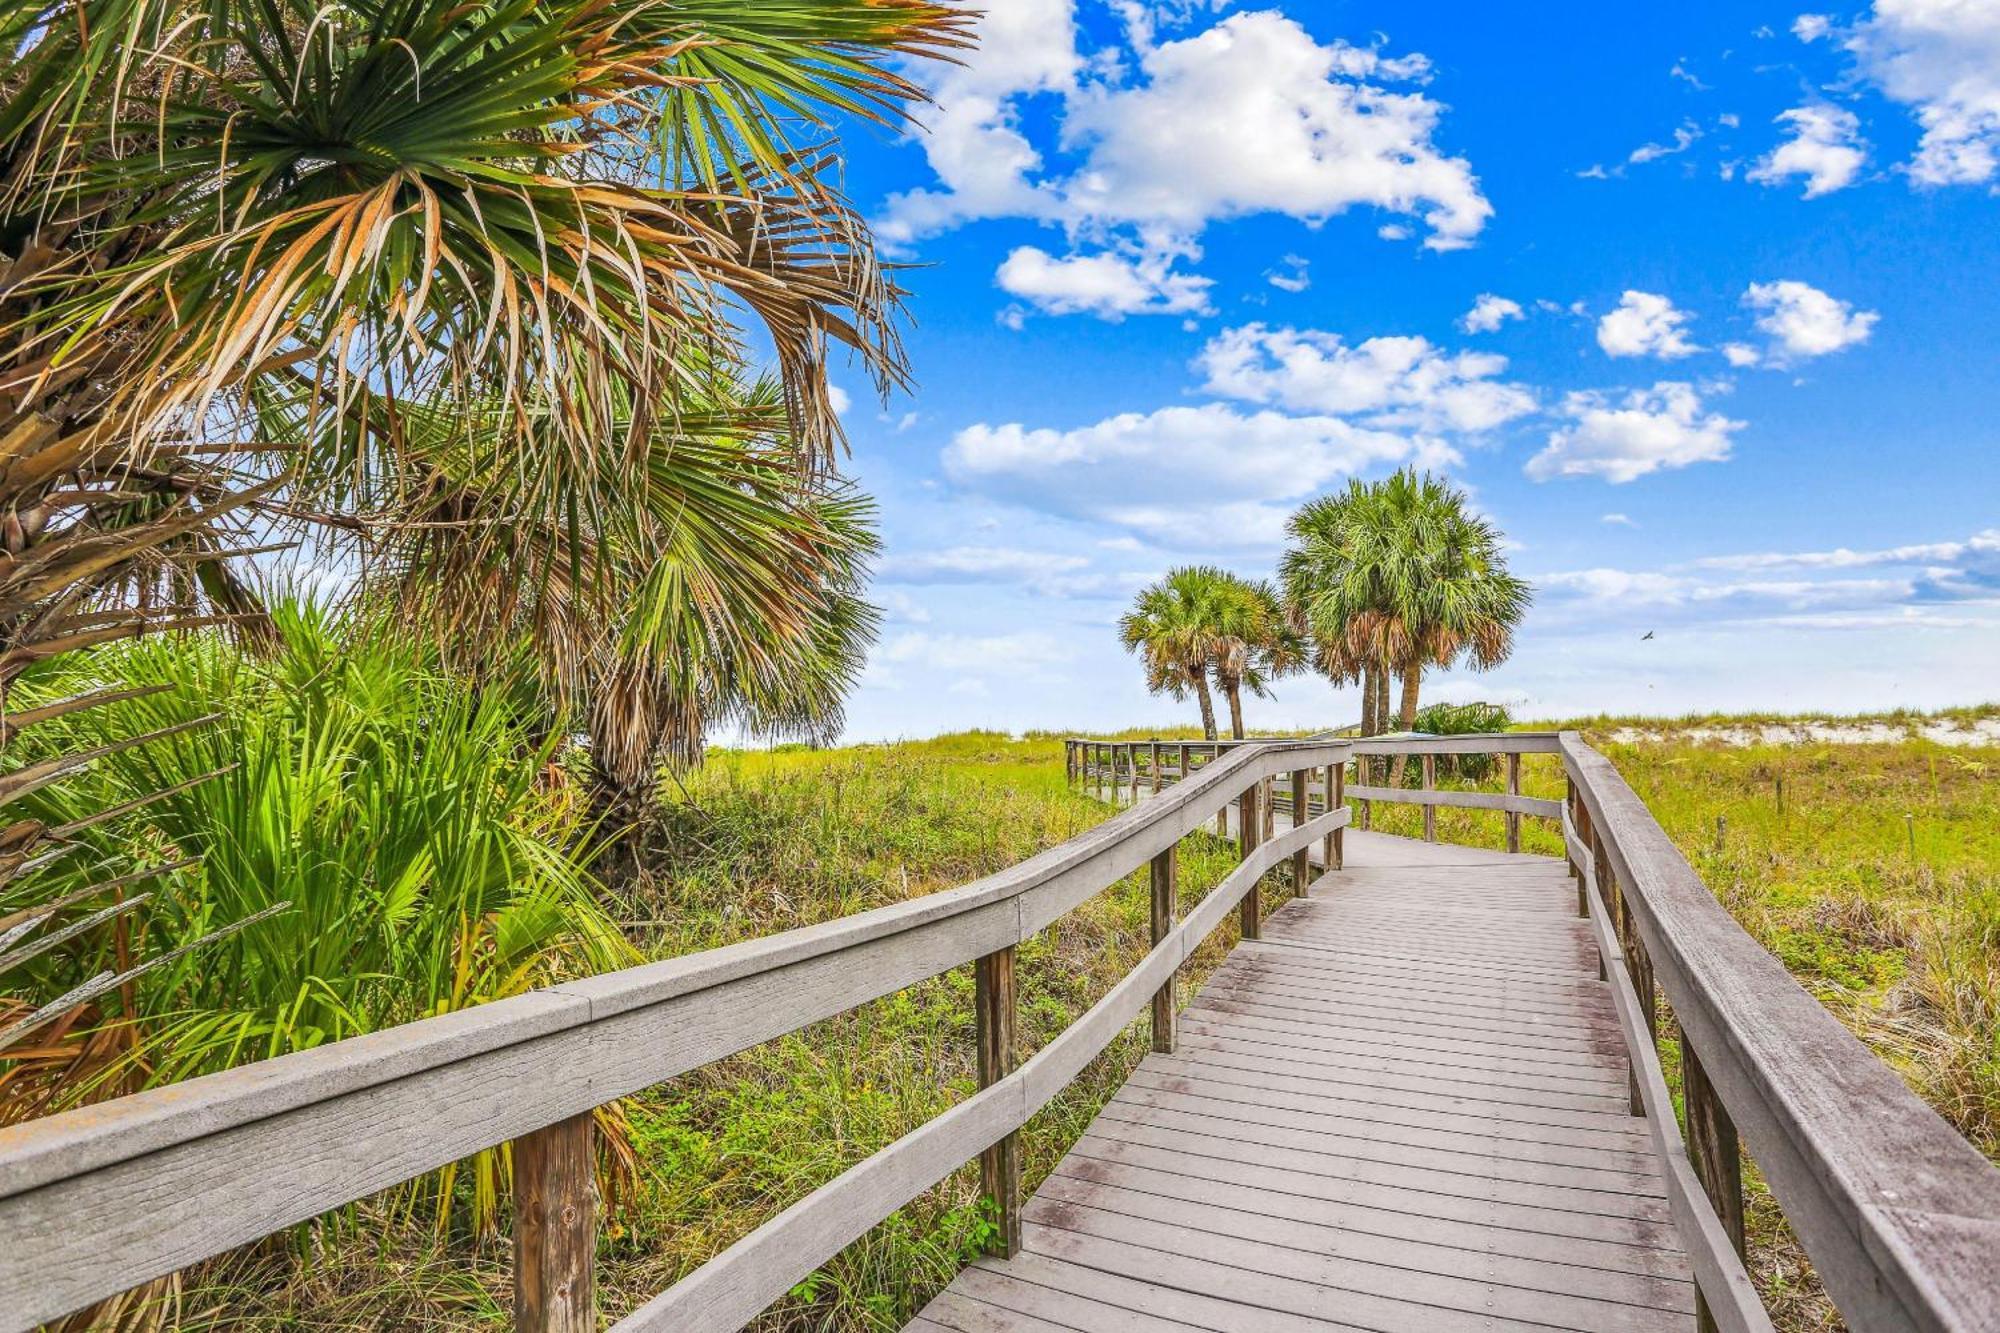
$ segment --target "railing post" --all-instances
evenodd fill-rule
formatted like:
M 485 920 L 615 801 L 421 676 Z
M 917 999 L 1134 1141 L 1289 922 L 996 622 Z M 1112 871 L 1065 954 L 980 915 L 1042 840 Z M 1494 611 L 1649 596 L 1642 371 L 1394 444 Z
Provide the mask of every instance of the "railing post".
M 1435 788 L 1435 756 L 1426 752 L 1422 757 L 1422 785 L 1425 792 L 1432 792 Z M 1423 808 L 1423 829 L 1425 841 L 1435 843 L 1436 839 L 1436 807 L 1426 803 Z
M 1176 921 L 1177 845 L 1155 855 L 1150 864 L 1151 910 L 1151 940 L 1156 947 L 1173 929 Z M 1156 1052 L 1171 1054 L 1176 1046 L 1176 1020 L 1175 988 L 1176 970 L 1155 993 L 1152 1002 L 1152 1045 Z
M 1293 772 L 1291 781 L 1292 821 L 1294 829 L 1302 828 L 1310 819 L 1308 788 L 1311 770 L 1301 769 Z M 1292 857 L 1292 887 L 1294 896 L 1305 896 L 1310 880 L 1310 861 L 1308 845 L 1302 842 Z
M 1681 1042 L 1686 1145 L 1691 1164 L 1739 1257 L 1745 1254 L 1745 1214 L 1740 1147 L 1736 1127 L 1708 1079 L 1695 1049 L 1683 1029 Z M 1701 1333 L 1714 1333 L 1718 1326 L 1697 1286 L 1697 1320 Z
M 1216 817 L 1216 833 L 1218 837 L 1227 838 L 1228 834 L 1228 821 L 1227 802 L 1218 811 Z M 1218 762 L 1221 757 L 1221 745 L 1212 743 L 1209 747 L 1210 753 L 1210 763 Z
M 593 1112 L 584 1112 L 513 1140 L 512 1149 L 514 1183 L 515 1333 L 595 1333 L 597 1326 L 594 1263 L 598 1201 L 595 1180 L 595 1136 Z
M 1275 837 L 1275 777 L 1264 779 L 1260 796 L 1260 807 L 1262 815 L 1262 824 L 1259 846 Z
M 1014 1072 L 1017 1050 L 1016 1024 L 1015 947 L 1009 946 L 980 957 L 975 963 L 975 994 L 979 1086 L 988 1087 Z M 1020 1158 L 1017 1130 L 1008 1134 L 980 1154 L 982 1192 L 994 1202 L 996 1230 L 990 1249 L 1001 1258 L 1011 1257 L 1020 1250 L 1022 1232 Z
M 1342 761 L 1327 765 L 1328 787 L 1328 813 L 1345 806 L 1344 787 L 1345 783 L 1346 761 Z M 1336 827 L 1326 838 L 1323 858 L 1329 871 L 1344 869 L 1344 827 Z
M 1190 778 L 1190 745 L 1184 742 L 1179 745 L 1176 782 L 1184 782 Z
M 1263 820 L 1260 808 L 1260 796 L 1263 784 L 1261 780 L 1250 784 L 1239 798 L 1239 840 L 1242 857 L 1247 860 L 1260 844 Z M 1242 939 L 1260 939 L 1261 920 L 1260 881 L 1253 880 L 1241 902 L 1239 912 Z
M 1161 760 L 1161 748 L 1159 740 L 1155 739 L 1151 742 L 1150 757 L 1150 791 L 1157 795 L 1162 789 Z
M 1364 832 L 1372 828 L 1372 801 L 1363 799 L 1357 802 L 1360 827 Z M 1370 767 L 1367 759 L 1362 756 L 1355 756 L 1357 784 L 1365 786 L 1370 785 Z
M 1521 758 L 1520 753 L 1509 753 L 1505 756 L 1506 768 L 1506 792 L 1511 798 L 1520 796 Z M 1506 851 L 1517 855 L 1521 849 L 1521 816 L 1519 812 L 1511 810 L 1506 813 Z

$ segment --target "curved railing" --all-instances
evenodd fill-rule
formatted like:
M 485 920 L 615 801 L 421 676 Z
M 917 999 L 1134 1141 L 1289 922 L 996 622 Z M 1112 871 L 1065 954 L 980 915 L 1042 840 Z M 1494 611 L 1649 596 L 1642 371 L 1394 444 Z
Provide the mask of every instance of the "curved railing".
M 593 1108 L 968 963 L 976 967 L 981 1090 L 800 1200 L 616 1325 L 619 1330 L 735 1329 L 888 1214 L 977 1155 L 999 1218 L 999 1249 L 1008 1252 L 1020 1236 L 1017 1130 L 1150 1004 L 1158 1042 L 1173 1022 L 1172 985 L 1183 962 L 1233 910 L 1253 938 L 1260 928 L 1258 881 L 1314 838 L 1337 838 L 1349 815 L 1337 807 L 1268 842 L 1258 838 L 1257 795 L 1268 778 L 1346 763 L 1344 742 L 1308 741 L 1238 747 L 1169 792 L 1018 865 L 966 886 L 811 927 L 562 985 L 0 1130 L 0 1327 L 20 1331 L 501 1143 L 514 1143 L 517 1328 L 594 1331 Z M 1151 866 L 1153 947 L 1105 997 L 1029 1060 L 1015 1062 L 1013 958 L 1017 946 L 1127 874 Z M 1244 861 L 1176 922 L 1175 847 L 1235 801 L 1244 804 Z
M 1744 1269 L 1743 1155 L 1756 1163 L 1834 1303 L 1854 1329 L 1954 1331 L 2000 1328 L 2000 1172 L 1791 977 L 1720 905 L 1613 765 L 1572 731 L 1464 736 L 1355 739 L 1348 747 L 1351 764 L 1401 756 L 1423 761 L 1422 789 L 1348 782 L 1340 770 L 1319 787 L 1295 787 L 1292 799 L 1310 810 L 1326 795 L 1357 802 L 1365 828 L 1369 802 L 1406 803 L 1424 807 L 1426 837 L 1436 837 L 1432 811 L 1443 806 L 1504 811 L 1510 851 L 1518 850 L 1521 816 L 1560 820 L 1581 914 L 1590 917 L 1631 1060 L 1631 1112 L 1645 1116 L 1665 1170 L 1669 1202 L 1696 1280 L 1701 1328 L 1760 1333 L 1772 1326 Z M 1178 776 L 1154 745 L 1186 772 L 1203 751 L 1224 756 L 1245 742 L 1156 742 L 1071 739 L 1066 747 L 1072 779 L 1121 799 L 1158 775 L 1162 791 Z M 1506 793 L 1435 789 L 1431 758 L 1443 754 L 1491 754 L 1506 757 Z M 1519 755 L 1558 755 L 1569 785 L 1562 802 L 1520 797 Z M 1682 1092 L 1678 1109 L 1664 1077 L 1658 1051 L 1663 1017 L 1677 1026 Z

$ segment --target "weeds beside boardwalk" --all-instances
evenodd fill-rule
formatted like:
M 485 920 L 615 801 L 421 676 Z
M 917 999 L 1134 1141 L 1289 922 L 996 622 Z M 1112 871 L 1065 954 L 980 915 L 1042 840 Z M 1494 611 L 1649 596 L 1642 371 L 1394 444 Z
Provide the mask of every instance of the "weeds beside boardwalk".
M 2000 1144 L 2000 751 L 1911 743 L 1744 748 L 1686 743 L 1667 727 L 1653 741 L 1605 747 L 1718 896 L 1760 941 L 1990 1156 Z M 652 957 L 674 955 L 823 920 L 962 883 L 1011 864 L 1107 816 L 1107 808 L 1065 790 L 1060 740 L 972 734 L 907 745 L 715 756 L 669 822 L 656 877 L 617 906 L 629 937 Z M 637 1157 L 633 1190 L 608 1230 L 599 1269 L 608 1314 L 621 1314 L 838 1172 L 967 1095 L 973 1087 L 972 981 L 963 969 L 632 1099 L 624 1107 Z M 505 1327 L 509 1267 L 504 1243 L 479 1247 L 371 1204 L 211 1267 L 187 1298 L 185 1327 Z M 759 1322 L 760 1329 L 896 1329 L 977 1250 L 985 1229 L 970 1168 L 879 1226 Z M 1146 947 L 1147 895 L 1138 876 L 1104 893 L 1021 952 L 1022 1033 L 1032 1048 L 1043 1044 L 1118 979 Z M 1142 1022 L 1032 1123 L 1024 1139 L 1031 1188 L 1146 1050 Z M 1758 1274 L 1785 1330 L 1836 1327 L 1765 1196 L 1752 1200 Z M 1441 839 L 1498 847 L 1504 822 L 1489 812 L 1440 810 Z M 1185 904 L 1234 862 L 1232 850 L 1191 840 L 1182 866 Z M 1553 763 L 1531 756 L 1523 780 L 1531 795 L 1560 795 L 1563 780 Z M 1417 812 L 1377 807 L 1377 830 L 1416 832 Z M 1527 821 L 1527 850 L 1555 853 L 1559 843 L 1540 821 Z M 1211 966 L 1234 933 L 1228 925 L 1202 961 Z

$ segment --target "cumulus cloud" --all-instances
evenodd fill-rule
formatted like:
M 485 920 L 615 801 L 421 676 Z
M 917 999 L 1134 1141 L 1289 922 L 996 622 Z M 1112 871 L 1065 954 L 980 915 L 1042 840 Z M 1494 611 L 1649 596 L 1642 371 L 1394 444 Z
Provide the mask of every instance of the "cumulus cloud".
M 1525 387 L 1498 379 L 1508 365 L 1505 357 L 1486 353 L 1450 353 L 1417 336 L 1376 337 L 1351 346 L 1333 332 L 1252 324 L 1225 330 L 1212 338 L 1195 360 L 1209 391 L 1241 400 L 1307 412 L 1359 417 L 1370 426 L 1473 433 L 1493 429 L 1536 409 L 1536 399 Z
M 1628 289 L 1623 294 L 1619 305 L 1599 320 L 1595 336 L 1601 348 L 1612 357 L 1654 356 L 1664 359 L 1679 359 L 1701 350 L 1687 339 L 1685 328 L 1693 316 L 1677 309 L 1666 296 Z
M 1770 358 L 1779 365 L 1829 354 L 1866 341 L 1880 317 L 1875 311 L 1858 311 L 1850 304 L 1798 280 L 1783 280 L 1751 284 L 1742 297 L 1745 306 L 1760 312 L 1755 325 L 1771 337 Z
M 1887 97 L 1913 108 L 1922 133 L 1916 156 L 1906 166 L 1911 179 L 1920 185 L 1939 186 L 1991 183 L 2000 169 L 2000 7 L 1977 0 L 1877 0 L 1871 15 L 1849 35 L 1844 45 L 1856 58 L 1860 72 L 1877 84 Z
M 1133 314 L 1209 314 L 1210 278 L 1173 271 L 1173 253 L 1117 253 L 1108 251 L 1057 258 L 1036 246 L 1020 246 L 1011 251 L 996 272 L 997 286 L 1049 314 L 1089 313 L 1115 322 Z
M 1726 459 L 1730 453 L 1732 435 L 1746 425 L 1705 407 L 1700 390 L 1685 382 L 1660 382 L 1648 389 L 1633 389 L 1617 394 L 1588 391 L 1568 394 L 1561 410 L 1568 423 L 1551 433 L 1544 449 L 1527 463 L 1526 475 L 1539 481 L 1560 477 L 1597 476 L 1615 484 L 1627 483 L 1655 471 Z
M 1291 504 L 1341 478 L 1375 467 L 1415 460 L 1436 467 L 1457 457 L 1442 445 L 1324 415 L 1293 416 L 1269 410 L 1248 412 L 1221 403 L 1122 414 L 1073 429 L 1034 428 L 1021 423 L 977 424 L 958 432 L 942 455 L 947 478 L 966 490 L 1066 517 L 1112 522 L 1138 533 L 1170 533 L 1182 544 L 1228 546 L 1278 540 Z
M 892 196 L 879 230 L 890 243 L 906 242 L 976 218 L 1020 217 L 1058 223 L 1074 234 L 1127 230 L 1149 250 L 1191 241 L 1213 220 L 1272 212 L 1314 222 L 1361 206 L 1422 222 L 1431 249 L 1470 245 L 1493 212 L 1468 162 L 1441 149 L 1434 139 L 1445 108 L 1419 90 L 1430 69 L 1422 55 L 1386 56 L 1380 49 L 1316 40 L 1302 25 L 1275 11 L 1236 14 L 1181 39 L 1154 43 L 1156 13 L 1127 29 L 1132 58 L 1085 60 L 1079 53 L 1073 0 L 1013 0 L 990 8 L 967 66 L 941 74 L 924 144 L 937 185 Z M 1022 126 L 1027 105 L 1051 102 L 1057 128 L 1048 147 L 1062 158 L 1052 163 Z
M 1822 103 L 1792 108 L 1775 117 L 1775 123 L 1786 126 L 1792 136 L 1752 165 L 1745 179 L 1770 186 L 1784 185 L 1794 177 L 1805 178 L 1804 198 L 1812 199 L 1850 186 L 1866 163 L 1868 144 L 1860 135 L 1858 118 L 1850 111 Z
M 1523 309 L 1516 301 L 1490 293 L 1480 293 L 1470 310 L 1457 322 L 1461 330 L 1469 334 L 1496 331 L 1509 319 L 1519 320 L 1525 318 Z
M 1757 366 L 1762 361 L 1762 354 L 1755 346 L 1740 342 L 1731 342 L 1723 345 L 1720 350 L 1730 365 L 1736 368 L 1747 368 Z
M 1812 13 L 1802 13 L 1796 17 L 1791 26 L 1791 32 L 1802 42 L 1809 43 L 1819 40 L 1827 35 L 1832 25 L 1830 17 L 1824 14 Z

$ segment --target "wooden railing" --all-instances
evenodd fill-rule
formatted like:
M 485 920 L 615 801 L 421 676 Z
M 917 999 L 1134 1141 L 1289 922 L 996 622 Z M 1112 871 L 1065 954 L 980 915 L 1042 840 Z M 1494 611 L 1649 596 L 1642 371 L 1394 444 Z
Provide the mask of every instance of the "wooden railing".
M 1423 809 L 1423 837 L 1436 841 L 1436 811 L 1439 807 L 1503 811 L 1508 852 L 1521 849 L 1521 821 L 1526 816 L 1558 821 L 1563 809 L 1561 802 L 1521 795 L 1521 756 L 1559 753 L 1559 734 L 1552 732 L 1510 732 L 1491 735 L 1356 739 L 1349 743 L 1349 759 L 1341 772 L 1310 782 L 1303 798 L 1312 808 L 1325 809 L 1329 795 L 1354 802 L 1358 828 L 1370 829 L 1375 802 L 1415 804 Z M 1105 792 L 1113 805 L 1157 792 L 1237 747 L 1269 742 L 1260 740 L 1139 740 L 1105 741 L 1071 737 L 1065 741 L 1065 772 L 1072 784 Z M 1441 756 L 1491 756 L 1505 771 L 1505 791 L 1496 793 L 1438 787 L 1436 761 Z M 1422 785 L 1417 790 L 1369 783 L 1366 769 L 1372 760 L 1392 761 L 1398 757 L 1417 760 Z M 1272 810 L 1290 808 L 1290 794 L 1276 790 L 1265 804 L 1267 819 Z
M 1560 819 L 1581 915 L 1589 917 L 1629 1051 L 1632 1114 L 1645 1116 L 1665 1172 L 1668 1200 L 1697 1285 L 1699 1326 L 1731 1333 L 1764 1333 L 1773 1326 L 1745 1269 L 1744 1156 L 1755 1162 L 1847 1325 L 1860 1331 L 2000 1329 L 2000 1173 L 1787 973 L 1720 905 L 1613 765 L 1571 732 L 1357 740 L 1347 747 L 1351 764 L 1400 755 L 1424 760 L 1423 789 L 1344 783 L 1337 771 L 1317 790 L 1360 803 L 1363 828 L 1369 801 L 1422 805 L 1426 837 L 1436 837 L 1431 812 L 1440 805 L 1505 811 L 1508 849 L 1518 851 L 1521 816 Z M 1078 737 L 1067 745 L 1072 780 L 1100 788 L 1124 774 L 1135 797 L 1140 768 L 1163 789 L 1176 778 L 1149 742 L 1101 742 Z M 1485 753 L 1507 759 L 1506 793 L 1435 790 L 1431 761 L 1438 755 Z M 1560 803 L 1520 796 L 1520 755 L 1558 754 L 1569 790 Z M 1247 742 L 1162 742 L 1185 774 L 1203 751 L 1218 757 Z M 1682 1094 L 1678 1110 L 1664 1076 L 1659 1041 L 1668 1023 L 1676 1031 Z M 1294 800 L 1314 809 L 1314 789 L 1295 787 Z
M 1154 1045 L 1172 1048 L 1175 976 L 1196 947 L 1233 912 L 1250 938 L 1260 933 L 1259 881 L 1315 838 L 1337 838 L 1349 815 L 1339 806 L 1274 839 L 1262 839 L 1256 799 L 1268 779 L 1345 764 L 1345 743 L 1309 741 L 1236 747 L 1170 791 L 1021 864 L 957 889 L 770 937 L 562 985 L 0 1130 L 0 1328 L 20 1331 L 501 1143 L 513 1142 L 516 1328 L 577 1333 L 597 1328 L 592 1268 L 596 1223 L 593 1108 L 968 963 L 975 967 L 980 1091 L 801 1199 L 617 1324 L 619 1331 L 738 1328 L 878 1221 L 976 1156 L 999 1222 L 997 1249 L 1010 1253 L 1020 1238 L 1019 1129 L 1143 1010 L 1152 1010 Z M 1027 1061 L 1016 1060 L 1014 949 L 1100 891 L 1144 866 L 1150 870 L 1153 947 L 1106 996 Z M 1243 862 L 1182 917 L 1176 909 L 1176 845 L 1234 803 L 1242 804 Z

